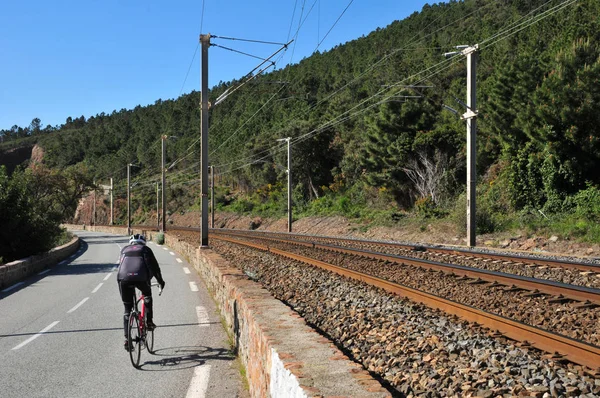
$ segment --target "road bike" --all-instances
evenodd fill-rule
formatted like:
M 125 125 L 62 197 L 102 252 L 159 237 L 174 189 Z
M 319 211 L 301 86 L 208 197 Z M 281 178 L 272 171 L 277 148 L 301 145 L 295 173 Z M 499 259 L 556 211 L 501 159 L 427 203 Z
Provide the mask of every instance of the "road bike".
M 145 347 L 150 354 L 154 353 L 153 349 L 154 341 L 154 330 L 148 330 L 147 325 L 146 310 L 144 302 L 144 295 L 140 292 L 140 297 L 135 297 L 136 293 L 134 291 L 134 305 L 130 314 L 128 326 L 128 345 L 131 362 L 135 368 L 139 368 L 142 347 Z M 162 293 L 162 288 L 159 287 L 159 297 Z M 141 309 L 138 311 L 138 305 L 141 301 Z M 153 283 L 152 286 L 160 286 L 156 283 Z

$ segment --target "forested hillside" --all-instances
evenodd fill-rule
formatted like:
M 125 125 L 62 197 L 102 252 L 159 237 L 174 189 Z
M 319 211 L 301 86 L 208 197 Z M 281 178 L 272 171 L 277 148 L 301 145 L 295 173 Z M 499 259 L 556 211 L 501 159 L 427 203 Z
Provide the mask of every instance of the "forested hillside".
M 464 210 L 466 139 L 465 122 L 444 106 L 465 113 L 466 67 L 464 56 L 442 57 L 458 45 L 479 45 L 477 74 L 478 146 L 477 168 L 480 233 L 506 227 L 507 215 L 537 212 L 546 216 L 567 212 L 594 220 L 599 206 L 600 160 L 600 0 L 564 1 L 530 0 L 466 0 L 428 5 L 408 18 L 327 51 L 257 77 L 210 109 L 209 158 L 218 176 L 219 205 L 242 211 L 283 211 L 286 156 L 286 144 L 275 140 L 292 136 L 292 163 L 295 207 L 308 212 L 323 210 L 357 214 L 356 206 L 386 209 L 396 212 L 415 208 L 422 216 L 435 217 L 451 213 L 456 205 Z M 38 126 L 0 131 L 7 145 L 15 146 L 18 137 L 35 136 L 45 151 L 44 165 L 54 169 L 84 164 L 96 180 L 105 185 L 110 177 L 123 184 L 127 163 L 135 163 L 134 179 L 148 196 L 137 205 L 152 210 L 152 188 L 160 169 L 162 135 L 177 137 L 166 141 L 168 165 L 169 199 L 178 209 L 193 206 L 197 199 L 200 122 L 198 91 L 171 100 L 157 100 L 153 105 L 82 118 L 69 118 L 63 126 L 43 129 Z M 211 102 L 242 80 L 221 83 L 210 91 Z M 124 198 L 123 185 L 118 193 Z

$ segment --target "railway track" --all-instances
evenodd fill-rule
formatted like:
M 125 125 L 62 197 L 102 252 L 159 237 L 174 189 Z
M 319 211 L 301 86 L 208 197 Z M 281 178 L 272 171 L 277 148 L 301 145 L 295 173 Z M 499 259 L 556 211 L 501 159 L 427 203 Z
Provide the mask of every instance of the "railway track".
M 498 286 L 506 286 L 512 289 L 520 289 L 527 290 L 534 294 L 543 294 L 552 296 L 551 300 L 562 301 L 572 300 L 580 302 L 583 307 L 588 308 L 600 305 L 600 289 L 589 288 L 553 281 L 522 276 L 496 271 L 490 271 L 483 269 L 410 257 L 328 244 L 305 241 L 297 241 L 259 235 L 258 237 L 237 232 L 226 232 L 218 231 L 215 236 L 217 237 L 230 235 L 242 237 L 248 239 L 257 239 L 269 241 L 275 243 L 284 242 L 293 245 L 325 250 L 354 256 L 358 256 L 401 265 L 411 265 L 430 270 L 442 272 L 473 280 L 475 282 L 488 282 Z
M 448 248 L 432 246 L 402 244 L 393 242 L 387 242 L 297 234 L 217 229 L 213 229 L 210 233 L 219 234 L 227 234 L 239 236 L 260 237 L 277 239 L 282 241 L 320 243 L 367 250 L 384 253 L 394 254 L 428 260 L 467 266 L 495 271 L 502 271 L 518 275 L 532 277 L 539 279 L 547 279 L 565 283 L 600 289 L 600 264 L 589 262 L 552 259 L 538 256 L 494 253 L 489 251 L 481 252 L 456 248 Z M 194 230 L 192 227 L 186 230 Z
M 312 258 L 276 248 L 270 246 L 228 237 L 220 233 L 216 238 L 227 242 L 244 245 L 272 253 L 321 268 L 341 275 L 362 281 L 390 292 L 461 317 L 466 320 L 480 324 L 512 339 L 532 345 L 542 350 L 553 354 L 555 358 L 563 358 L 584 365 L 600 373 L 600 347 L 553 333 L 506 318 L 469 306 L 463 305 L 454 301 L 395 283 L 385 279 L 331 264 Z M 369 257 L 387 261 L 390 257 L 371 252 L 362 252 L 361 254 Z M 600 301 L 600 291 L 590 292 L 590 298 L 596 302 Z M 358 253 L 354 251 L 343 250 L 347 253 Z M 331 250 L 336 248 L 327 247 Z M 568 288 L 564 286 L 560 288 Z

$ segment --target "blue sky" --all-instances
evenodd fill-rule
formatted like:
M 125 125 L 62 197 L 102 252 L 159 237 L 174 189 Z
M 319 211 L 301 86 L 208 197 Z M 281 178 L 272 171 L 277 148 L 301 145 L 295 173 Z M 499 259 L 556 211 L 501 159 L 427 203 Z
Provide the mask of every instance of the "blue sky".
M 67 117 L 92 116 L 100 113 L 154 103 L 157 99 L 171 99 L 200 88 L 199 49 L 192 64 L 200 32 L 221 36 L 277 42 L 285 42 L 297 32 L 301 13 L 304 20 L 296 40 L 277 64 L 278 69 L 290 62 L 295 63 L 313 53 L 322 39 L 319 51 L 325 51 L 338 44 L 350 41 L 420 10 L 426 2 L 419 0 L 268 0 L 243 1 L 233 0 L 175 0 L 169 1 L 141 0 L 26 0 L 14 1 L 6 0 L 0 10 L 0 129 L 9 129 L 12 125 L 28 126 L 33 118 L 39 117 L 44 125 L 63 124 Z M 212 46 L 209 52 L 209 85 L 242 77 L 261 61 Z M 213 42 L 261 57 L 267 57 L 280 47 L 227 40 L 213 40 Z M 324 40 L 327 33 L 347 7 L 346 11 Z

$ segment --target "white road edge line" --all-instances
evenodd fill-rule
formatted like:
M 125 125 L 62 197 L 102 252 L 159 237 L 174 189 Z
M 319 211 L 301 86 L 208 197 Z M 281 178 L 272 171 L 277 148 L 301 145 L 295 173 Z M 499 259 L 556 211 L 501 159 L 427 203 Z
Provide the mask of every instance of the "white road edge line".
M 48 269 L 43 271 L 42 271 L 37 274 L 38 275 L 43 275 L 51 271 L 52 270 Z
M 178 263 L 182 263 L 182 260 L 180 258 L 176 258 L 176 260 Z
M 209 327 L 210 325 L 210 320 L 206 308 L 201 306 L 196 306 L 196 310 L 199 326 L 200 327 Z
M 100 283 L 92 292 L 92 293 L 96 293 L 101 287 L 103 284 L 104 283 Z
M 86 302 L 89 298 L 90 297 L 87 297 L 84 299 L 68 311 L 67 313 L 71 313 L 73 312 Z
M 167 247 L 163 247 L 164 250 L 168 250 L 168 248 Z
M 174 255 L 175 255 L 174 252 L 169 252 L 169 254 Z
M 183 267 L 183 270 L 185 274 L 189 274 L 191 273 L 188 267 Z
M 199 291 L 199 290 L 195 282 L 189 282 L 190 287 L 191 291 L 195 292 Z
M 103 280 L 105 281 L 109 279 L 112 274 L 112 272 L 110 273 L 108 273 Z
M 28 339 L 11 349 L 13 350 L 17 350 L 34 340 L 55 326 L 60 322 L 56 321 L 51 324 L 38 333 L 32 336 Z
M 24 282 L 19 282 L 15 284 L 1 291 L 4 293 L 14 289 L 24 284 Z
M 186 398 L 204 398 L 206 395 L 210 373 L 210 365 L 204 365 L 202 366 L 197 366 L 194 371 L 194 374 L 190 383 L 186 396 Z

